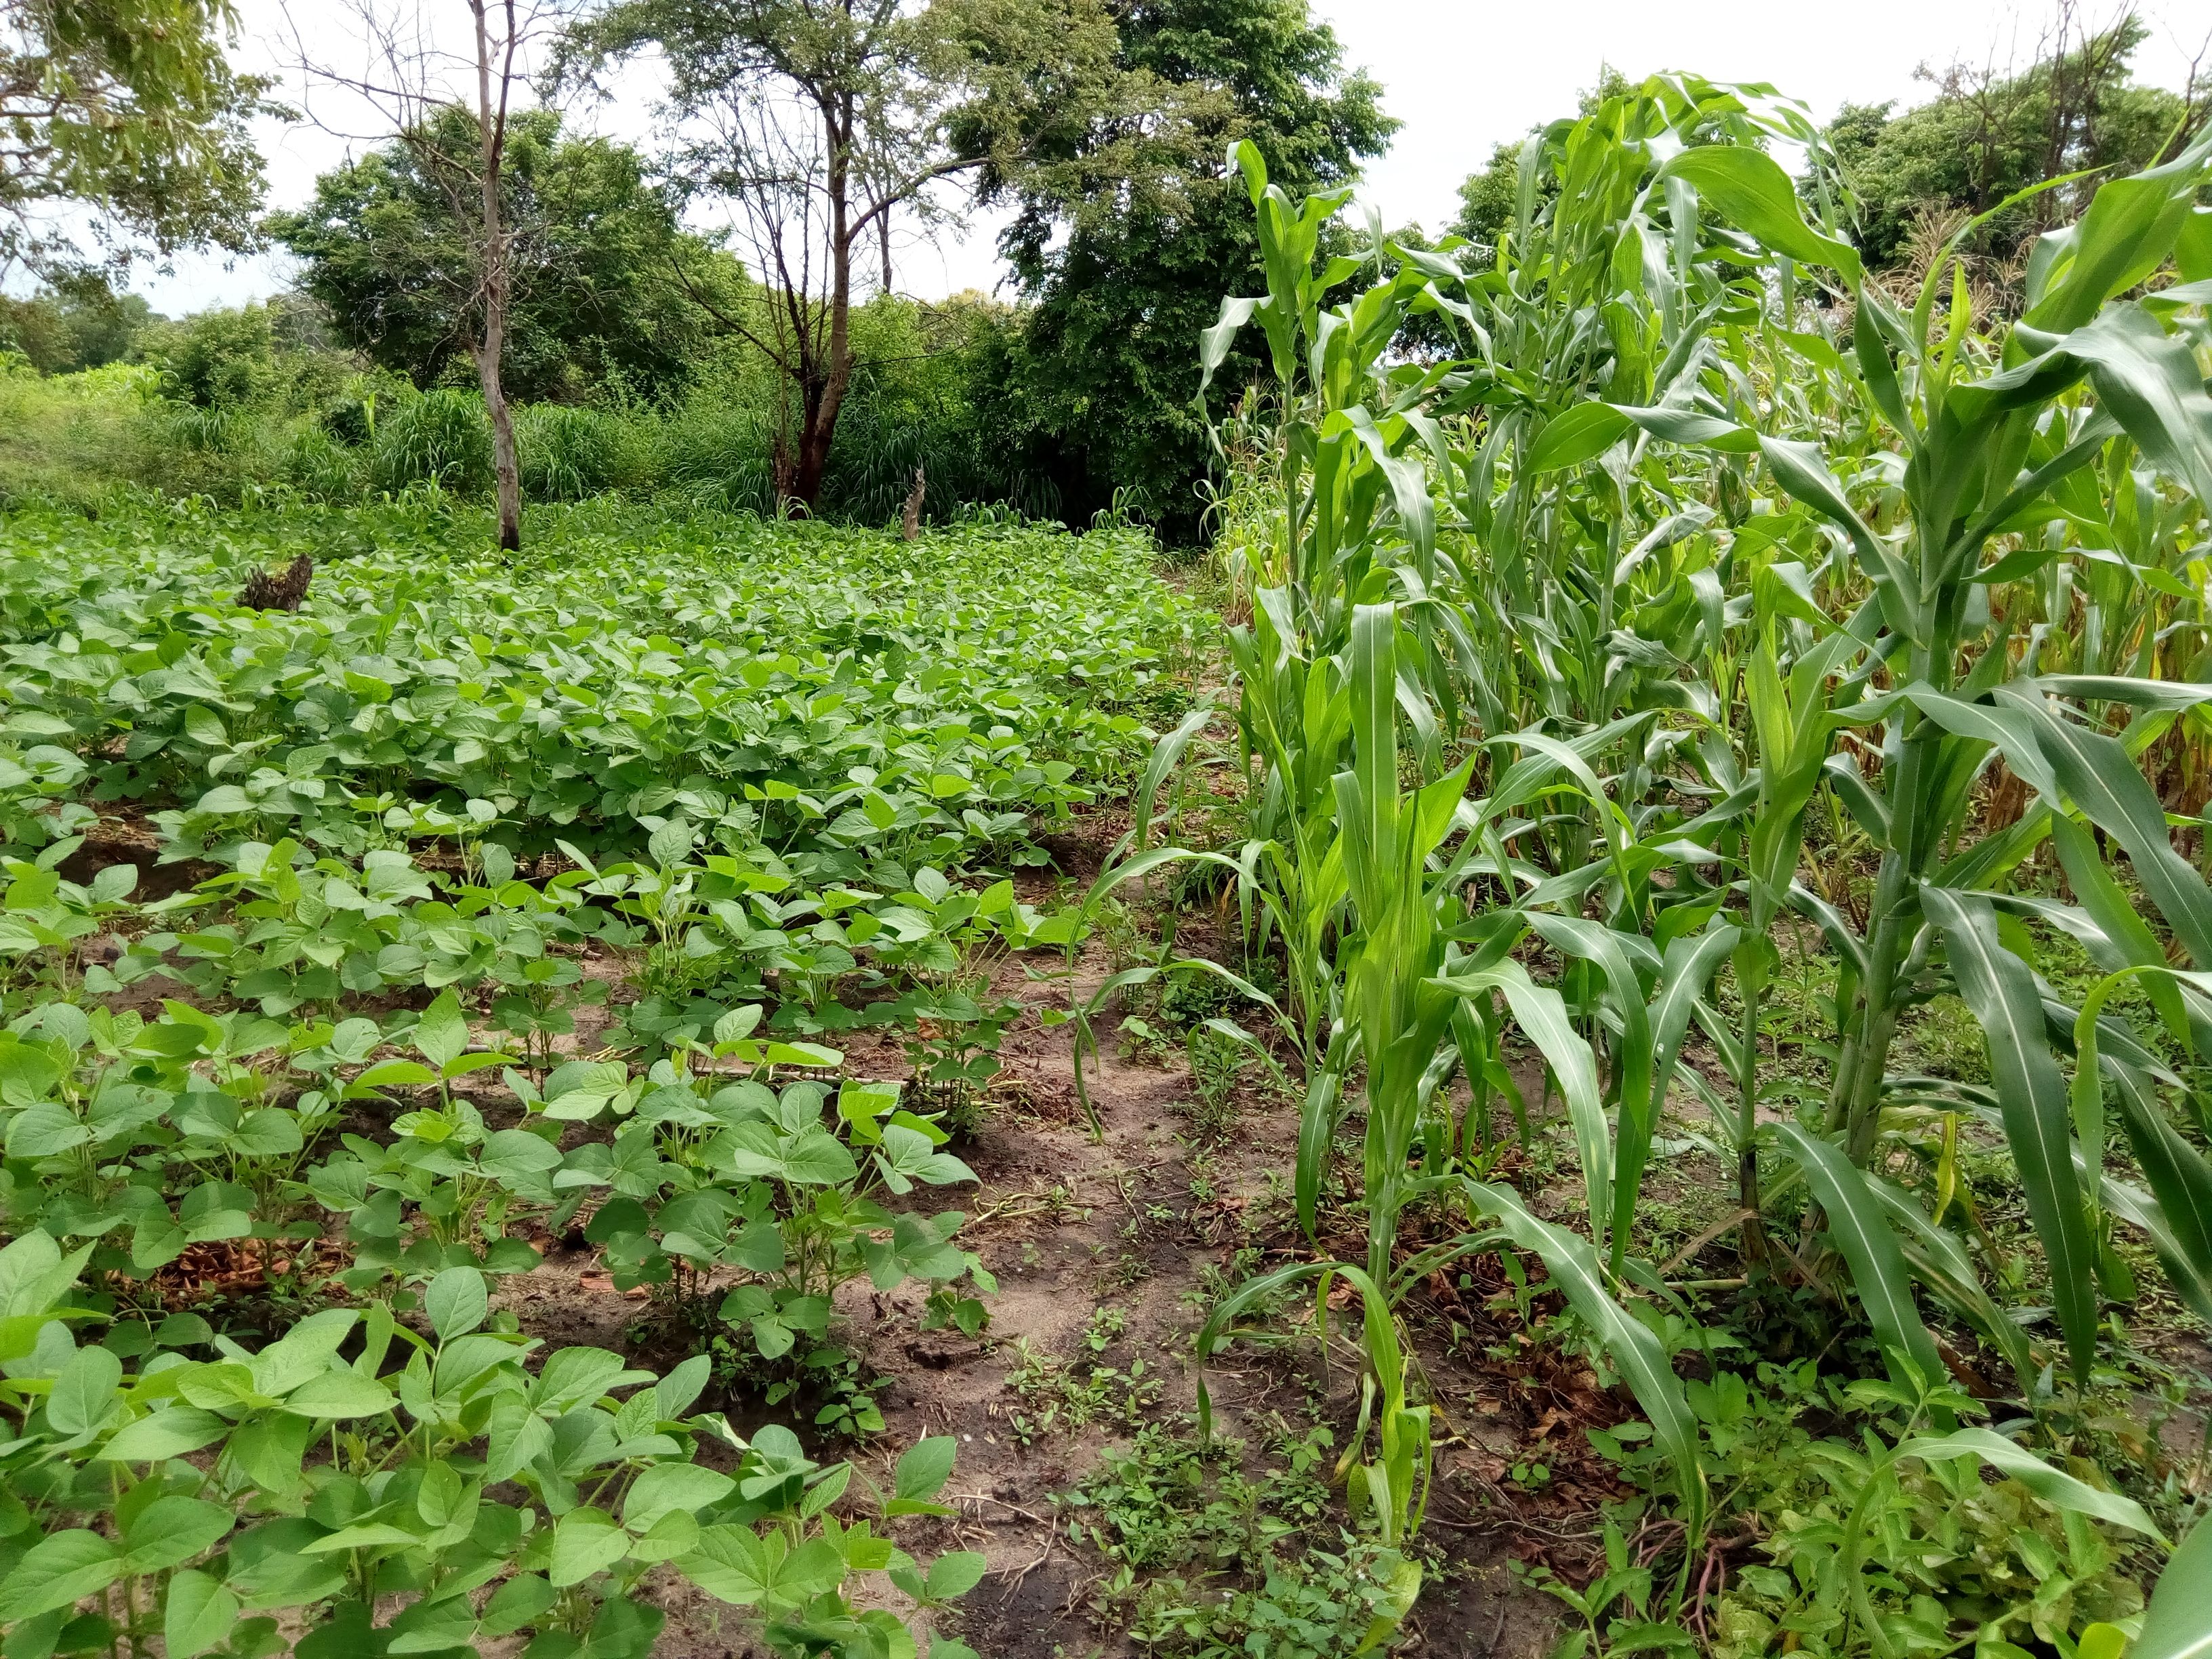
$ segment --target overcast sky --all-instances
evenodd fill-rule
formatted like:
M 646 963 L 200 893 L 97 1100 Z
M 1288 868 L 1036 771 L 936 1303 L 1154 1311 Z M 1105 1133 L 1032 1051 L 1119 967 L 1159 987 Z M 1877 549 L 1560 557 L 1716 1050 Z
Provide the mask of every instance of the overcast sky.
M 1768 0 L 1313 0 L 1314 10 L 1336 27 L 1349 64 L 1364 67 L 1383 85 L 1385 107 L 1403 123 L 1389 154 L 1370 165 L 1362 194 L 1392 227 L 1417 222 L 1435 231 L 1453 215 L 1457 182 L 1487 157 L 1493 145 L 1574 108 L 1575 97 L 1609 64 L 1633 79 L 1662 69 L 1691 70 L 1717 80 L 1766 80 L 1827 119 L 1842 103 L 1924 98 L 1917 67 L 2030 62 L 2051 13 L 2046 5 L 1981 0 L 1852 0 L 1842 7 Z M 172 275 L 143 273 L 136 287 L 169 314 L 265 296 L 285 285 L 289 266 L 282 255 L 266 255 L 229 266 L 215 258 L 179 258 Z M 994 251 L 994 224 L 985 221 L 962 236 L 905 248 L 899 257 L 899 287 L 925 297 L 994 285 L 1002 273 Z M 2139 80 L 2179 88 L 2212 32 L 2212 0 L 2151 0 L 2138 8 L 2151 31 L 2134 64 Z M 260 137 L 270 161 L 270 205 L 293 206 L 307 199 L 314 177 L 357 146 L 324 131 L 269 125 Z M 242 60 L 272 66 L 287 58 L 281 0 L 246 0 Z M 641 82 L 623 98 L 588 115 L 598 128 L 651 149 L 653 131 L 650 82 Z M 307 0 L 298 12 L 325 28 L 331 12 Z

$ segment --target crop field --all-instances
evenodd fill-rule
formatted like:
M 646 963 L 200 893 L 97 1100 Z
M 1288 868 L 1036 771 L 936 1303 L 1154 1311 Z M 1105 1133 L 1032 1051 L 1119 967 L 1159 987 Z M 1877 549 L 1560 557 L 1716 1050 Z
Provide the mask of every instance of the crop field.
M 984 523 L 918 544 L 872 532 L 578 511 L 527 567 L 440 550 L 465 535 L 447 514 L 399 508 L 235 516 L 154 509 L 101 522 L 24 514 L 7 522 L 3 1144 L 9 1402 L 40 1426 L 10 1449 L 4 1624 L 44 1652 L 81 1650 L 95 1594 L 125 1630 L 143 1596 L 176 1650 L 204 1637 L 241 1656 L 289 1647 L 307 1609 L 403 1595 L 438 1650 L 528 1630 L 643 1651 L 662 1615 L 630 1598 L 641 1574 L 680 1556 L 702 1593 L 803 1628 L 895 1644 L 896 1619 L 842 1608 L 847 1577 L 888 1572 L 930 1607 L 974 1583 L 983 1558 L 951 1548 L 918 1565 L 883 1534 L 884 1517 L 945 1515 L 951 1437 L 918 1436 L 862 1521 L 827 1511 L 856 1472 L 769 1425 L 744 1440 L 700 1404 L 749 1392 L 828 1440 L 881 1433 L 878 1376 L 836 1345 L 841 1291 L 917 1297 L 921 1328 L 979 1334 L 990 1277 L 947 1204 L 976 1179 L 946 1144 L 971 1128 L 1012 1006 L 990 993 L 992 962 L 1073 942 L 1077 921 L 1049 884 L 1012 882 L 1145 764 L 1151 720 L 1181 714 L 1210 625 L 1153 574 L 1146 538 Z M 547 1255 L 600 1261 L 612 1348 L 531 1315 Z M 241 608 L 241 584 L 311 550 L 319 561 L 299 610 Z M 885 1048 L 913 1092 L 842 1066 L 847 1030 Z M 145 1462 L 158 1473 L 122 1492 L 110 1474 Z M 946 875 L 987 864 L 1006 873 L 980 886 Z
M 1370 1652 L 1471 1659 L 2209 1659 L 2212 1599 L 2212 128 L 2146 168 L 2047 181 L 1981 217 L 1923 222 L 1909 265 L 1871 266 L 1830 137 L 1771 89 L 1667 76 L 1607 86 L 1522 146 L 1492 240 L 1385 236 L 1342 190 L 1293 195 L 1249 142 L 1229 152 L 1259 264 L 1193 348 L 1214 462 L 1199 549 L 1169 549 L 1122 500 L 1078 531 L 989 507 L 877 529 L 611 489 L 512 522 L 433 481 L 351 501 L 281 483 L 240 495 L 12 500 L 0 535 L 0 1658 L 1340 1659 Z M 1973 239 L 2045 194 L 2068 207 L 2007 266 Z

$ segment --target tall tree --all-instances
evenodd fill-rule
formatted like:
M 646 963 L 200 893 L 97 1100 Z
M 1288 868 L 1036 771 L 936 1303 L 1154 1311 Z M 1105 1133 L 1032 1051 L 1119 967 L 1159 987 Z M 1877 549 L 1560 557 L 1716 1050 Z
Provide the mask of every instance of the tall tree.
M 52 210 L 73 204 L 94 210 L 93 239 L 118 258 L 142 242 L 160 252 L 208 240 L 239 252 L 251 246 L 252 217 L 262 188 L 262 163 L 247 131 L 252 117 L 266 110 L 267 80 L 234 73 L 223 52 L 236 17 L 225 0 L 0 0 L 0 276 L 21 264 L 46 276 L 82 266 L 88 251 L 54 223 Z
M 1194 531 L 1209 453 L 1205 423 L 1191 404 L 1198 382 L 1196 338 L 1215 318 L 1222 292 L 1253 292 L 1261 283 L 1249 205 L 1222 163 L 1229 143 L 1248 137 L 1266 155 L 1272 177 L 1293 194 L 1349 180 L 1362 159 L 1382 154 L 1397 124 L 1382 111 L 1380 86 L 1364 72 L 1346 72 L 1334 32 L 1313 19 L 1306 0 L 1131 0 L 1118 11 L 1121 72 L 1170 90 L 1187 125 L 1174 150 L 1153 140 L 1139 190 L 1127 188 L 1128 166 L 1101 164 L 1143 142 L 1144 115 L 1061 133 L 1066 150 L 1019 178 L 988 182 L 1019 210 L 1000 243 L 1034 307 L 1015 354 L 1016 374 L 1003 417 L 1023 431 L 1033 463 L 1054 477 L 1066 509 L 1079 517 L 1127 490 L 1173 536 Z M 1217 377 L 1234 386 L 1261 373 L 1256 357 L 1237 356 Z
M 576 39 L 577 64 L 599 67 L 658 47 L 672 76 L 668 111 L 682 133 L 669 169 L 693 197 L 726 205 L 738 248 L 763 285 L 755 305 L 717 309 L 726 327 L 756 344 L 787 381 L 790 410 L 775 440 L 777 495 L 809 509 L 817 501 L 855 364 L 850 323 L 856 282 L 879 253 L 888 271 L 890 216 L 928 222 L 949 210 L 939 188 L 964 174 L 1000 179 L 1024 176 L 1041 144 L 1066 150 L 1065 134 L 1103 112 L 1161 100 L 1116 72 L 1115 26 L 1099 0 L 617 0 Z
M 407 149 L 417 169 L 447 197 L 453 224 L 465 228 L 469 288 L 459 313 L 462 336 L 474 362 L 492 432 L 500 546 L 520 550 L 521 509 L 519 468 L 503 370 L 512 279 L 513 236 L 505 212 L 504 173 L 516 98 L 525 88 L 530 49 L 554 22 L 559 0 L 465 0 L 471 29 L 465 50 L 454 51 L 421 0 L 352 0 L 349 12 L 367 56 L 359 71 L 342 70 L 314 46 L 288 9 L 297 64 L 311 82 L 346 92 L 377 112 L 389 136 Z
M 630 148 L 599 136 L 565 137 L 555 111 L 536 108 L 512 119 L 502 177 L 502 220 L 508 231 L 508 295 L 502 379 L 506 392 L 525 401 L 570 399 L 613 377 L 648 395 L 672 389 L 684 379 L 703 340 L 702 316 L 682 283 L 719 295 L 735 292 L 741 276 L 733 260 L 681 230 L 672 194 L 646 179 L 643 160 Z M 302 287 L 328 309 L 337 337 L 381 365 L 428 386 L 468 351 L 467 320 L 476 282 L 472 234 L 409 144 L 393 141 L 321 176 L 311 203 L 297 212 L 271 216 L 269 230 L 303 261 Z M 440 144 L 448 151 L 466 142 L 474 126 L 467 111 L 448 108 L 437 118 L 463 130 Z

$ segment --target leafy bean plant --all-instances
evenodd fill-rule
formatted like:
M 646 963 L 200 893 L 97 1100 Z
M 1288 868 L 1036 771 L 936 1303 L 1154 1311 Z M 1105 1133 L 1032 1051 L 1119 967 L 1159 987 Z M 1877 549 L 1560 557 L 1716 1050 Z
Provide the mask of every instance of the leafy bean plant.
M 131 1370 L 106 1342 L 83 1340 L 104 1317 L 80 1304 L 87 1246 L 65 1255 L 48 1234 L 32 1231 L 0 1250 L 0 1401 L 16 1431 L 0 1462 L 0 1627 L 12 1652 L 161 1651 L 173 1656 L 468 1652 L 479 1641 L 526 1635 L 533 1655 L 648 1655 L 664 1619 L 638 1592 L 664 1568 L 756 1618 L 777 1654 L 914 1652 L 915 1638 L 894 1613 L 853 1601 L 868 1575 L 884 1575 L 924 1608 L 940 1606 L 978 1581 L 981 1557 L 952 1553 L 922 1568 L 880 1528 L 903 1516 L 950 1513 L 934 1501 L 953 1465 L 950 1439 L 922 1440 L 900 1459 L 891 1488 L 854 1513 L 853 1467 L 811 1462 L 789 1431 L 771 1426 L 744 1440 L 716 1414 L 690 1414 L 709 1370 L 701 1357 L 659 1378 L 599 1348 L 542 1349 L 489 1310 L 484 1276 L 474 1267 L 449 1267 L 428 1282 L 421 1331 L 380 1302 L 313 1314 L 258 1349 L 167 1322 Z M 942 1659 L 972 1650 L 939 1637 L 930 1650 Z

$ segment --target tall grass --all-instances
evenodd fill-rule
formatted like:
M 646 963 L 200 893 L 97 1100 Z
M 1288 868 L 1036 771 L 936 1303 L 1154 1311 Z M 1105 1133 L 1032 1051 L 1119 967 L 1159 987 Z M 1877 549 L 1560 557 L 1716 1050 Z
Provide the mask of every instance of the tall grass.
M 431 487 L 468 499 L 490 488 L 490 438 L 481 400 L 472 389 L 440 387 L 425 392 L 379 377 L 358 376 L 320 404 L 301 407 L 284 399 L 209 407 L 166 394 L 161 375 L 140 365 L 45 377 L 22 366 L 0 370 L 0 501 L 41 500 L 90 507 L 119 487 L 235 503 L 270 488 L 329 501 Z M 531 405 L 517 410 L 517 442 L 526 501 L 575 502 L 604 494 L 671 497 L 697 507 L 771 514 L 779 510 L 775 490 L 778 389 L 754 373 L 727 371 L 708 374 L 685 398 L 666 404 L 614 401 L 606 406 Z M 927 478 L 925 517 L 943 523 L 980 504 L 1003 504 L 1031 519 L 1053 517 L 1060 504 L 1050 482 L 1025 473 L 980 430 L 962 398 L 941 392 L 918 398 L 899 387 L 863 384 L 848 407 L 817 514 L 836 521 L 884 525 L 898 520 L 918 466 Z

